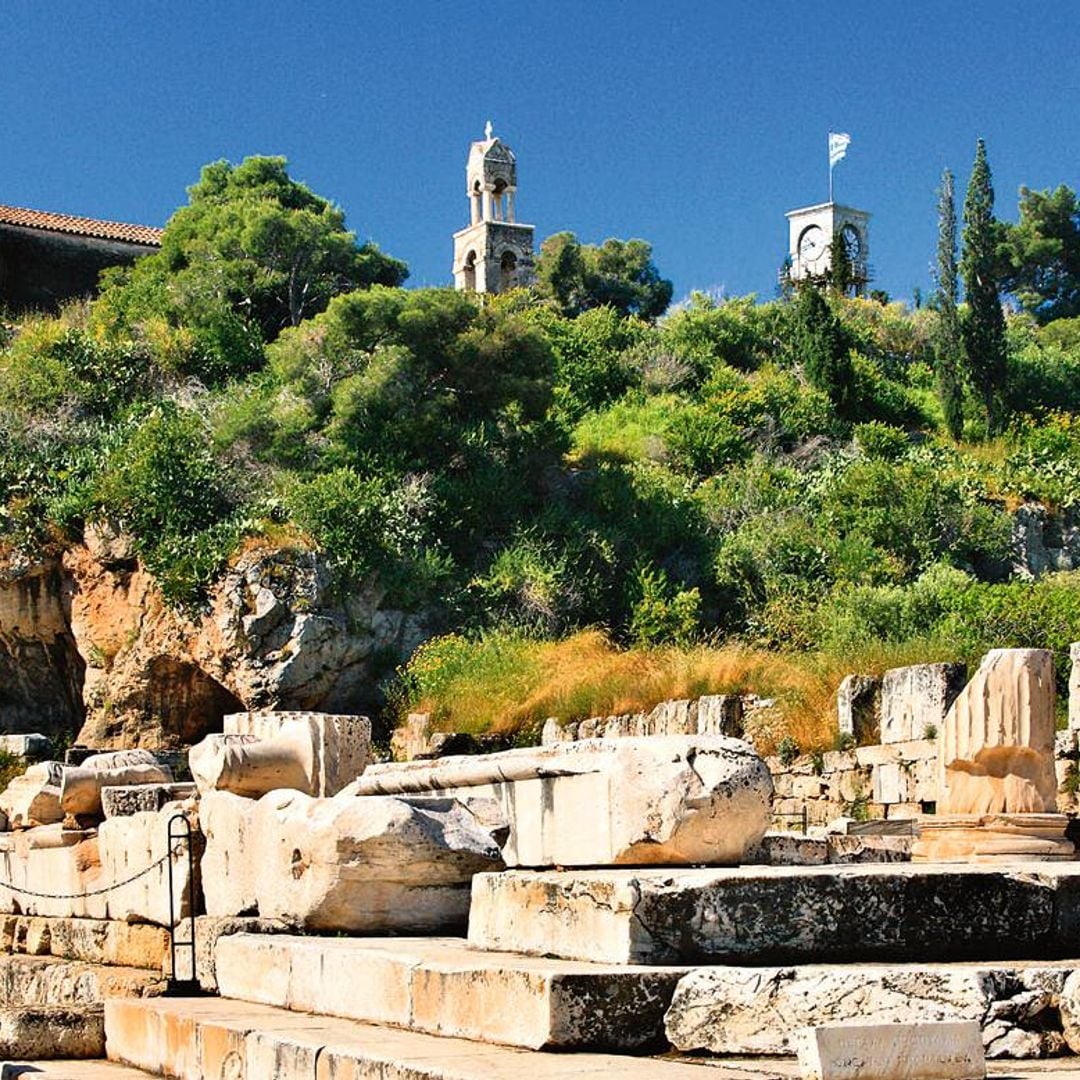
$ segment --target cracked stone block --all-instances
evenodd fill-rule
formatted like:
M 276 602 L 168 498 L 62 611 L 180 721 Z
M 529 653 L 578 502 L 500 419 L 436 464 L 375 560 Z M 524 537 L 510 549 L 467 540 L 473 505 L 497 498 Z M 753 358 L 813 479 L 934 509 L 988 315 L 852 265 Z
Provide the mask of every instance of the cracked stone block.
M 488 803 L 508 828 L 502 855 L 507 866 L 718 865 L 737 863 L 764 834 L 771 819 L 772 781 L 765 763 L 748 743 L 721 736 L 659 736 L 585 740 L 478 756 L 371 766 L 359 780 L 341 793 L 359 796 L 429 793 L 473 803 Z

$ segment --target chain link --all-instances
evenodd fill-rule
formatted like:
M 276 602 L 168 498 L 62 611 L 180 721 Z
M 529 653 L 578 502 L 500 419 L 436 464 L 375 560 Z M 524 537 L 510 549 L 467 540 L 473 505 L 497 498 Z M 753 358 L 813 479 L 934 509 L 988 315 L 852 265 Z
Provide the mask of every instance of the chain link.
M 5 889 L 16 894 L 36 898 L 54 900 L 77 900 L 106 894 L 131 884 L 161 866 L 173 856 L 180 856 L 185 841 L 181 841 L 157 860 L 130 877 L 101 888 L 73 894 L 57 894 L 35 891 L 19 887 L 7 882 L 0 880 L 0 889 Z

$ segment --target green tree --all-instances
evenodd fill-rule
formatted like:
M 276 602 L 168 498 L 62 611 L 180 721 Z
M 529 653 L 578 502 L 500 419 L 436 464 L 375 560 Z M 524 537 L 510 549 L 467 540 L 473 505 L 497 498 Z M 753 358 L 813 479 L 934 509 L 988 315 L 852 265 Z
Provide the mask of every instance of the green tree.
M 963 424 L 963 389 L 961 379 L 961 369 L 964 358 L 964 347 L 958 311 L 957 232 L 953 175 L 947 167 L 943 172 L 938 202 L 938 237 L 936 259 L 936 273 L 938 285 L 936 300 L 940 316 L 935 352 L 936 389 L 948 431 L 955 439 L 961 436 Z
M 636 315 L 648 321 L 661 316 L 669 305 L 673 291 L 672 282 L 662 278 L 653 262 L 651 245 L 640 239 L 623 240 L 611 238 L 599 246 L 581 244 L 573 233 L 561 232 L 543 241 L 536 265 L 537 289 L 540 294 L 554 299 L 566 315 L 575 316 L 594 307 L 609 306 L 625 316 Z
M 1003 225 L 1000 252 L 1004 262 L 1003 289 L 1014 295 L 1024 309 L 1031 312 L 1040 323 L 1080 316 L 1080 204 L 1074 191 L 1064 184 L 1054 190 L 1033 191 L 1023 186 L 1020 191 L 1019 222 L 1015 225 Z
M 160 251 L 137 262 L 131 269 L 109 271 L 100 300 L 101 320 L 128 331 L 147 318 L 160 317 L 175 326 L 187 326 L 220 338 L 218 353 L 243 353 L 243 338 L 272 341 L 285 326 L 293 326 L 324 309 L 334 295 L 377 284 L 399 285 L 407 275 L 406 266 L 367 243 L 358 247 L 355 234 L 345 229 L 343 211 L 288 176 L 284 157 L 250 157 L 237 167 L 223 160 L 204 166 L 199 182 L 189 189 L 189 205 L 174 212 L 164 232 Z
M 984 141 L 980 138 L 977 143 L 976 156 L 964 203 L 963 251 L 960 266 L 968 309 L 962 326 L 969 376 L 983 403 L 988 434 L 997 434 L 1004 426 L 1003 396 L 1007 370 L 1004 314 L 1000 303 L 997 246 L 998 232 L 994 216 L 994 191 Z
M 807 379 L 811 385 L 827 394 L 841 415 L 847 415 L 855 401 L 855 373 L 850 354 L 850 342 L 842 325 L 819 290 L 811 284 L 804 284 L 798 291 L 793 329 L 793 343 L 797 358 L 802 365 Z

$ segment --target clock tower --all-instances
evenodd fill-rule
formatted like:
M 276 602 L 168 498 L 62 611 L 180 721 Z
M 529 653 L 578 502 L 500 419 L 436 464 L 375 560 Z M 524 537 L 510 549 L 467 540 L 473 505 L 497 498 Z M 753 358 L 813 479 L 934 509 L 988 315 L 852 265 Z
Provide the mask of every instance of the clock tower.
M 834 241 L 843 244 L 844 252 L 852 270 L 853 287 L 856 295 L 863 295 L 869 276 L 868 224 L 871 215 L 867 212 L 833 202 L 829 202 L 791 211 L 786 214 L 789 224 L 790 279 L 794 282 L 825 275 L 831 268 Z

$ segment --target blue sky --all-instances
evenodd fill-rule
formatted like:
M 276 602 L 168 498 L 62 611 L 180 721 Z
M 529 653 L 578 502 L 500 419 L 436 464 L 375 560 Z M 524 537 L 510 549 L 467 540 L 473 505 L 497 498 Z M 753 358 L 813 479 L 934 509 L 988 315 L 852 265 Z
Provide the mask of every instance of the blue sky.
M 351 228 L 409 262 L 415 286 L 448 282 L 452 232 L 468 221 L 463 172 L 468 147 L 489 117 L 519 157 L 518 219 L 536 224 L 538 238 L 568 228 L 587 241 L 639 235 L 653 243 L 655 260 L 681 297 L 694 287 L 771 296 L 786 247 L 785 211 L 827 198 L 826 132 L 831 128 L 853 136 L 847 159 L 836 169 L 836 198 L 872 212 L 871 249 L 876 285 L 901 298 L 931 287 L 935 189 L 946 164 L 966 183 L 977 136 L 986 138 L 1001 217 L 1015 218 L 1018 187 L 1076 186 L 1080 132 L 1080 8 L 1064 2 L 749 3 L 613 0 L 371 2 L 176 0 L 7 0 L 0 11 L 0 86 L 5 105 L 0 203 L 162 225 L 207 161 L 259 153 L 286 155 L 293 175 L 345 208 Z

